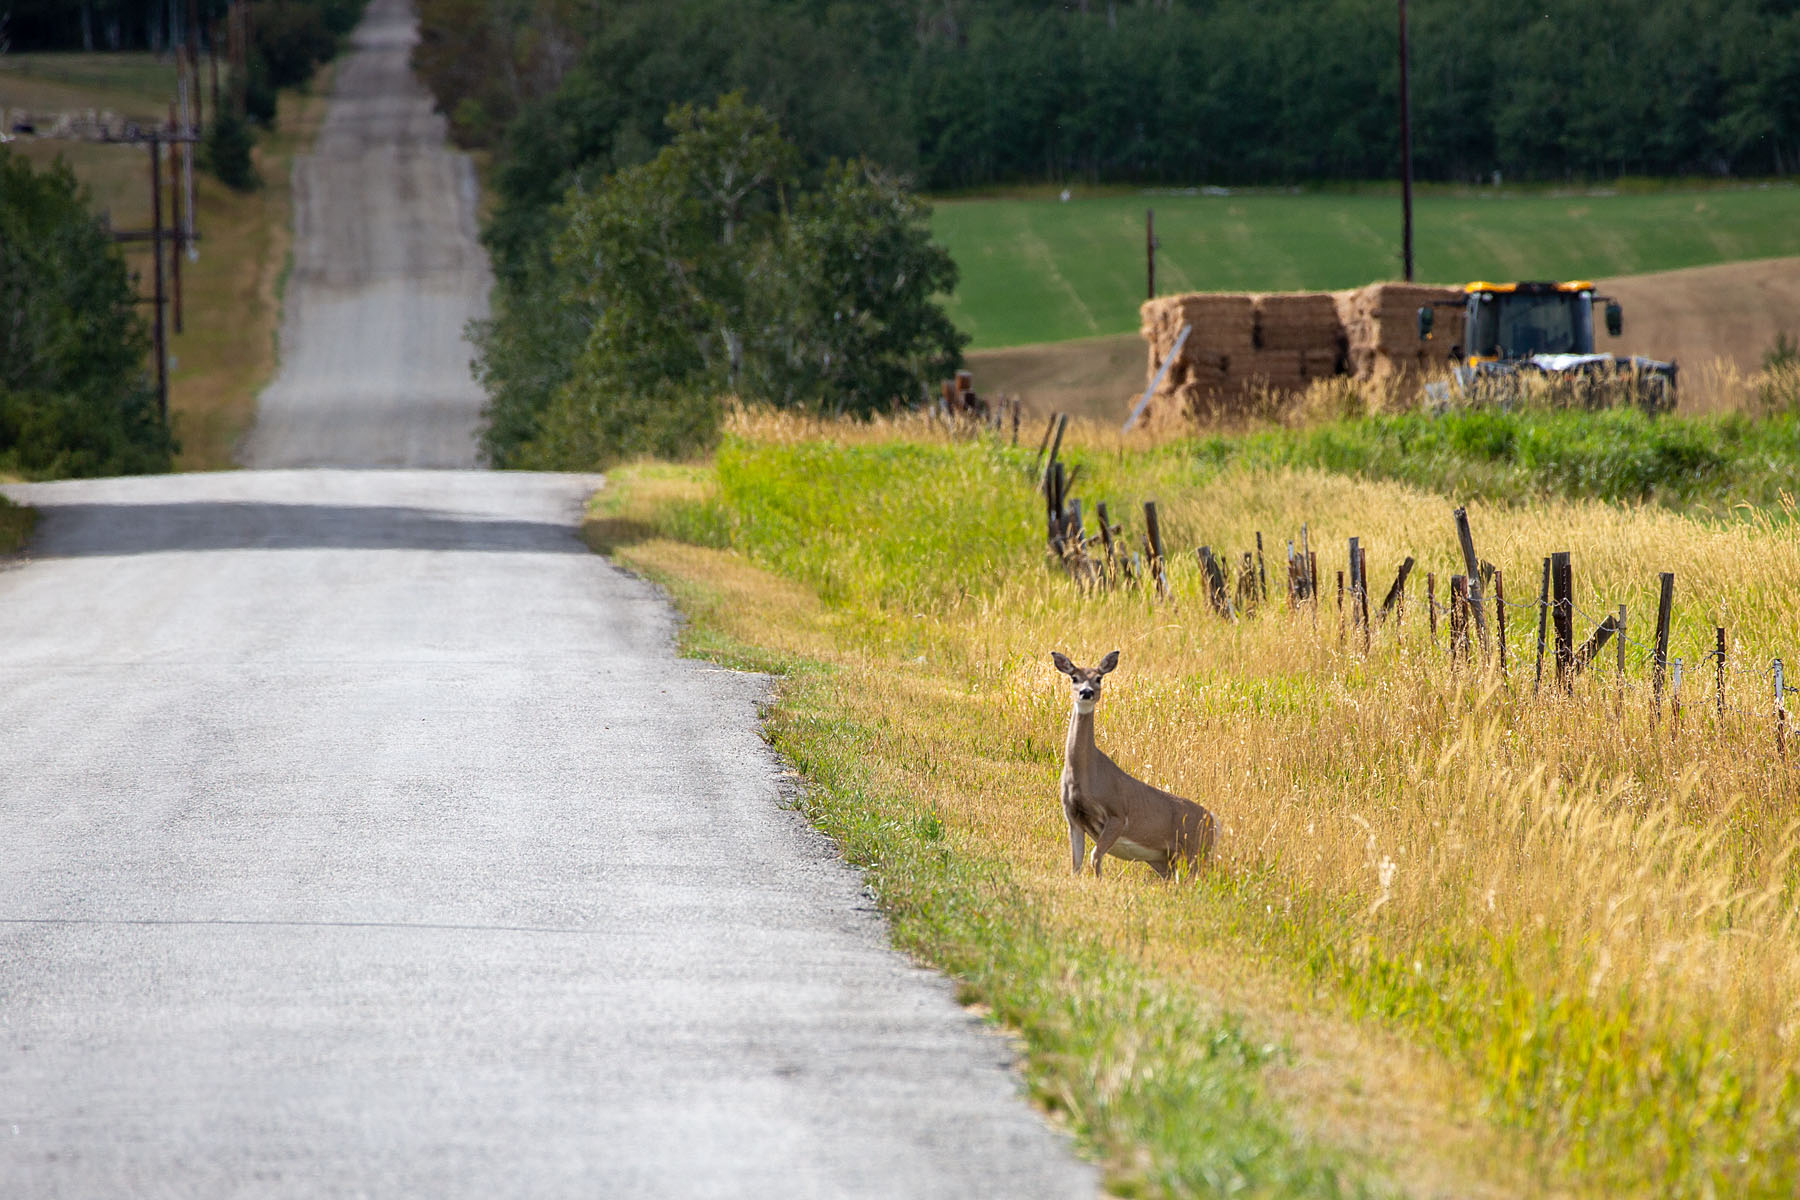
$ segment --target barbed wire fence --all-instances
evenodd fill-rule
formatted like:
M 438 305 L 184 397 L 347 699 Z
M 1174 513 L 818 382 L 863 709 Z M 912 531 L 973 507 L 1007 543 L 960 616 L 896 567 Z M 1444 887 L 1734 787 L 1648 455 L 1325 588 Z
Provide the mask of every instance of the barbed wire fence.
M 1509 624 L 1536 625 L 1529 679 L 1532 693 L 1573 694 L 1577 679 L 1597 666 L 1609 641 L 1615 649 L 1617 713 L 1624 714 L 1628 679 L 1649 674 L 1652 722 L 1661 720 L 1666 695 L 1673 734 L 1680 735 L 1687 700 L 1703 683 L 1688 676 L 1710 669 L 1715 720 L 1770 721 L 1778 759 L 1786 765 L 1790 720 L 1788 698 L 1800 690 L 1789 684 L 1784 659 L 1774 656 L 1766 666 L 1745 664 L 1731 651 L 1726 626 L 1713 624 L 1710 648 L 1694 633 L 1676 647 L 1687 652 L 1671 656 L 1675 574 L 1660 572 L 1656 614 L 1649 642 L 1634 635 L 1626 604 L 1600 615 L 1574 601 L 1572 553 L 1563 550 L 1543 557 L 1536 599 L 1508 599 L 1504 572 L 1478 555 L 1465 508 L 1457 507 L 1450 515 L 1464 569 L 1445 580 L 1445 598 L 1440 604 L 1436 572 L 1424 573 L 1428 636 L 1435 646 L 1447 624 L 1447 660 L 1452 670 L 1496 668 L 1503 683 L 1521 685 L 1526 664 L 1512 661 Z M 1081 467 L 1067 468 L 1060 455 L 1068 417 L 1051 416 L 1032 468 L 1043 501 L 1047 554 L 1083 592 L 1149 588 L 1160 602 L 1171 598 L 1168 553 L 1155 500 L 1142 502 L 1143 530 L 1134 547 L 1106 503 L 1095 504 L 1092 528 L 1074 489 Z M 1366 546 L 1352 536 L 1334 582 L 1339 646 L 1354 642 L 1367 655 L 1378 629 L 1402 620 L 1417 560 L 1408 554 L 1372 609 Z M 1263 531 L 1256 531 L 1254 548 L 1234 556 L 1205 543 L 1194 550 L 1207 605 L 1222 620 L 1244 620 L 1270 607 L 1269 562 Z M 1309 614 L 1316 629 L 1323 590 L 1310 528 L 1303 523 L 1297 538 L 1285 540 L 1285 580 L 1275 559 L 1286 611 Z M 1746 695 L 1766 696 L 1768 709 L 1745 708 Z M 1577 621 L 1592 632 L 1577 642 Z

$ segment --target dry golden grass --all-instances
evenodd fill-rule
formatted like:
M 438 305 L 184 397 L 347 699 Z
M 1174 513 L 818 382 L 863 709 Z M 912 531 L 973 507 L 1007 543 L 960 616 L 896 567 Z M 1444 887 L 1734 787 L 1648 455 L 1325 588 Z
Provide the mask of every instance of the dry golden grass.
M 1800 934 L 1794 897 L 1800 784 L 1776 754 L 1766 667 L 1800 625 L 1800 537 L 1791 512 L 1701 523 L 1664 510 L 1562 502 L 1469 509 L 1481 554 L 1503 568 L 1514 603 L 1534 601 L 1541 556 L 1572 551 L 1581 631 L 1625 602 L 1633 640 L 1647 643 L 1657 571 L 1677 573 L 1674 653 L 1693 663 L 1725 624 L 1734 668 L 1723 721 L 1713 716 L 1710 670 L 1688 672 L 1682 728 L 1654 718 L 1640 649 L 1621 689 L 1610 648 L 1570 697 L 1530 687 L 1531 624 L 1512 614 L 1512 675 L 1450 669 L 1418 603 L 1425 574 L 1459 571 L 1448 501 L 1401 486 L 1302 471 L 1206 473 L 1145 439 L 1081 438 L 1082 495 L 1113 498 L 1118 516 L 1155 497 L 1170 546 L 1248 549 L 1259 528 L 1273 553 L 1306 522 L 1328 579 L 1350 535 L 1362 537 L 1380 591 L 1406 553 L 1419 558 L 1409 611 L 1362 650 L 1330 605 L 1225 623 L 1208 610 L 1187 549 L 1173 562 L 1170 602 L 1127 591 L 1084 597 L 1059 573 L 1034 565 L 1029 455 L 957 444 L 917 420 L 851 426 L 739 415 L 720 460 L 717 498 L 642 497 L 647 524 L 727 544 L 825 595 L 803 636 L 785 624 L 801 606 L 778 597 L 722 605 L 711 617 L 745 640 L 832 662 L 845 674 L 840 701 L 883 732 L 877 755 L 972 852 L 1002 857 L 1060 927 L 1097 934 L 1316 1053 L 1278 1087 L 1317 1125 L 1346 1130 L 1390 1161 L 1414 1163 L 1408 1182 L 1457 1195 L 1484 1176 L 1515 1192 L 1561 1184 L 1608 1193 L 1782 1194 L 1793 1186 L 1800 1087 Z M 1057 647 L 1084 663 L 1117 646 L 1124 660 L 1100 713 L 1100 742 L 1129 771 L 1213 806 L 1223 821 L 1217 867 L 1193 888 L 1169 888 L 1121 863 L 1101 883 L 1068 879 L 1063 821 L 1054 798 L 1067 698 L 1046 657 Z M 670 574 L 720 575 L 726 556 L 651 539 L 620 553 Z M 931 531 L 990 519 L 993 545 L 951 544 Z M 1511 1149 L 1494 1127 L 1517 1127 L 1530 1151 Z M 790 529 L 789 506 L 812 523 Z

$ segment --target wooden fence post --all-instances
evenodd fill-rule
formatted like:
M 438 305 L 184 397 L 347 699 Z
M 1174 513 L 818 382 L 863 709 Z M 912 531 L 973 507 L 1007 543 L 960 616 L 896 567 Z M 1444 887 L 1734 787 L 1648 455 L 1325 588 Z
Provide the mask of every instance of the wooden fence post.
M 1555 640 L 1556 682 L 1566 691 L 1572 687 L 1573 635 L 1572 568 L 1570 552 L 1557 552 L 1552 555 L 1552 622 Z
M 1404 591 L 1406 583 L 1415 564 L 1413 557 L 1409 555 L 1404 560 L 1380 607 L 1378 619 L 1384 623 L 1391 612 L 1395 617 L 1397 624 L 1404 620 Z
M 1228 618 L 1232 615 L 1228 602 L 1222 569 L 1210 546 L 1202 545 L 1196 552 L 1206 579 L 1208 595 L 1213 608 L 1220 616 Z
M 1255 534 L 1256 548 L 1256 570 L 1260 600 L 1266 602 L 1268 595 L 1263 549 L 1263 538 L 1262 533 L 1259 529 Z
M 1164 563 L 1164 551 L 1155 501 L 1148 501 L 1143 504 L 1150 551 L 1150 559 L 1149 568 L 1160 597 L 1167 597 L 1168 587 Z
M 1427 592 L 1429 631 L 1430 640 L 1435 646 L 1435 640 L 1438 635 L 1438 609 L 1435 592 L 1435 572 L 1427 572 Z
M 1653 665 L 1653 704 L 1659 713 L 1665 683 L 1667 664 L 1667 651 L 1670 627 L 1674 578 L 1673 573 L 1665 572 L 1660 575 L 1660 586 L 1656 625 Z
M 1370 648 L 1370 621 L 1366 548 L 1359 547 L 1357 557 L 1357 586 L 1356 597 L 1358 608 L 1358 621 L 1362 635 L 1363 651 L 1366 655 Z
M 1470 616 L 1468 577 L 1461 575 L 1452 575 L 1449 580 L 1450 602 L 1450 627 L 1449 650 L 1452 667 L 1456 665 L 1460 657 L 1467 657 L 1469 649 L 1468 625 Z
M 1103 581 L 1110 587 L 1116 573 L 1114 538 L 1106 503 L 1104 501 L 1096 503 L 1096 514 L 1100 524 L 1105 560 L 1102 576 Z
M 1716 717 L 1721 723 L 1724 719 L 1726 707 L 1725 694 L 1727 669 L 1726 664 L 1726 631 L 1724 627 L 1716 627 Z
M 1468 593 L 1468 605 L 1478 633 L 1484 660 L 1489 648 L 1489 634 L 1481 596 L 1481 575 L 1479 561 L 1476 555 L 1466 509 L 1459 507 L 1453 511 L 1458 539 L 1464 560 Z

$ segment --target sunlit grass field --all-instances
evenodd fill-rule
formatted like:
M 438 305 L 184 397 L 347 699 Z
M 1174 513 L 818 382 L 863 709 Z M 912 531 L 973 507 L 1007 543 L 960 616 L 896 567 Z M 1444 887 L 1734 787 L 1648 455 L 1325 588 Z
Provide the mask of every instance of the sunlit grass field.
M 1385 190 L 1305 192 L 1252 191 L 1216 196 L 1077 189 L 1065 204 L 1052 189 L 987 197 L 937 199 L 933 229 L 959 265 L 961 280 L 947 310 L 979 349 L 1135 331 L 1145 291 L 1145 209 L 1156 211 L 1159 291 L 1340 289 L 1401 276 L 1399 195 Z M 1731 186 L 1646 186 L 1638 190 L 1424 189 L 1416 198 L 1416 271 L 1420 280 L 1458 283 L 1473 279 L 1600 278 L 1739 260 L 1800 254 L 1800 188 L 1785 182 Z
M 1304 1194 L 1394 1187 L 1442 1194 L 1791 1195 L 1800 1184 L 1800 833 L 1800 783 L 1777 752 L 1768 667 L 1800 628 L 1800 526 L 1780 507 L 1701 519 L 1667 509 L 1548 499 L 1469 507 L 1479 549 L 1508 579 L 1512 673 L 1452 667 L 1422 608 L 1423 574 L 1460 570 L 1448 498 L 1397 482 L 1207 460 L 1193 441 L 1151 446 L 1081 430 L 1067 453 L 1087 501 L 1108 500 L 1136 544 L 1141 500 L 1157 499 L 1173 557 L 1168 601 L 1132 589 L 1086 596 L 1045 561 L 1030 449 L 946 439 L 922 425 L 850 427 L 740 418 L 711 467 L 626 470 L 602 497 L 595 542 L 668 583 L 695 619 L 694 650 L 789 673 L 772 737 L 813 783 L 812 810 L 870 870 L 904 944 L 962 977 L 967 994 L 1024 1034 L 1034 1093 L 1073 1127 L 1124 1194 Z M 1173 887 L 1120 862 L 1101 880 L 1071 878 L 1056 787 L 1068 698 L 1049 651 L 1090 663 L 1115 647 L 1124 655 L 1099 714 L 1099 741 L 1128 771 L 1213 807 L 1223 824 L 1216 864 L 1197 881 Z M 1628 672 L 1620 679 L 1610 649 L 1569 695 L 1532 685 L 1532 602 L 1543 555 L 1572 552 L 1579 627 L 1627 605 Z M 1408 609 L 1362 645 L 1332 603 L 1289 611 L 1280 599 L 1280 549 L 1305 524 L 1327 580 L 1358 535 L 1382 589 L 1405 554 L 1419 559 Z M 1276 599 L 1262 614 L 1227 623 L 1205 604 L 1193 546 L 1248 550 L 1263 532 Z M 1646 653 L 1659 571 L 1677 575 L 1672 651 L 1689 662 L 1682 722 L 1652 705 Z M 1704 666 L 1716 624 L 1728 629 L 1730 671 L 1722 718 Z M 1211 1030 L 1228 1050 L 1209 1057 L 1187 1043 Z

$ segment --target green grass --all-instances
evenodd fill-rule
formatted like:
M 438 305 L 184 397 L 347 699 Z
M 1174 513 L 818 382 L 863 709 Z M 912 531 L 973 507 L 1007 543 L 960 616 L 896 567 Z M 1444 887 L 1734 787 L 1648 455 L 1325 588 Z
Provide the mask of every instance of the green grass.
M 1135 331 L 1145 290 L 1144 220 L 1146 207 L 1157 212 L 1159 291 L 1340 289 L 1400 277 L 1400 206 L 1397 194 L 1363 191 L 1302 193 L 1246 192 L 1216 197 L 1109 191 L 1061 202 L 1051 193 L 937 200 L 933 225 L 962 272 L 948 312 L 979 349 Z M 1427 190 L 1415 199 L 1417 277 L 1446 283 L 1485 278 L 1599 278 L 1748 259 L 1800 254 L 1800 187 L 1781 184 L 1671 187 L 1637 191 Z
M 12 554 L 22 548 L 34 528 L 37 514 L 35 509 L 15 504 L 4 496 L 0 496 L 0 555 Z

